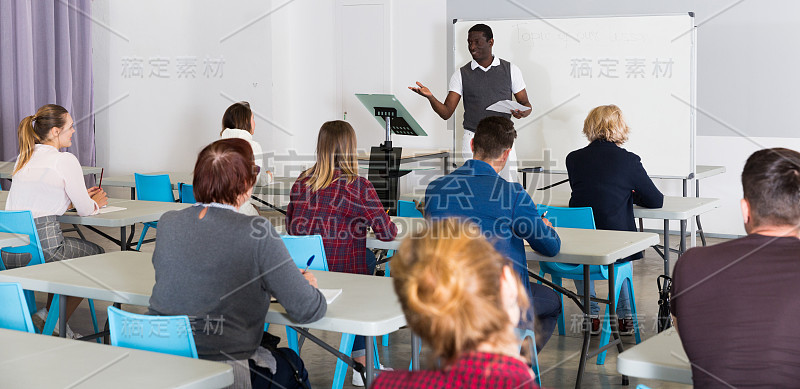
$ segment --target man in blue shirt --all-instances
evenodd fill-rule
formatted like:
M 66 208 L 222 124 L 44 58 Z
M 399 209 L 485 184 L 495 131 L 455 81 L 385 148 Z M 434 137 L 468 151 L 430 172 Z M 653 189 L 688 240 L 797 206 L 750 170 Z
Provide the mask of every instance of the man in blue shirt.
M 538 349 L 542 348 L 554 330 L 561 307 L 558 295 L 551 289 L 539 284 L 530 284 L 523 239 L 527 241 L 534 250 L 546 256 L 554 256 L 560 251 L 560 239 L 550 223 L 539 216 L 534 202 L 519 183 L 510 183 L 498 175 L 505 165 L 516 137 L 516 132 L 510 119 L 502 117 L 486 117 L 478 123 L 471 146 L 475 157 L 450 174 L 435 180 L 427 188 L 425 198 L 425 215 L 433 220 L 454 217 L 471 221 L 479 226 L 484 234 L 497 250 L 511 260 L 529 294 L 532 307 L 538 322 L 536 329 Z

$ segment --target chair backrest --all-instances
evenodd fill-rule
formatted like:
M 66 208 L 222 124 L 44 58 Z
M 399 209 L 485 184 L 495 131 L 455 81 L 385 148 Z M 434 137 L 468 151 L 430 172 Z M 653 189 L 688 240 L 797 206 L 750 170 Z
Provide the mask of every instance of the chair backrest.
M 423 214 L 416 208 L 416 204 L 412 201 L 398 200 L 397 216 L 402 217 L 415 217 L 422 218 Z
M 137 199 L 150 201 L 175 202 L 175 200 L 169 175 L 165 174 L 154 175 L 150 175 L 135 173 L 135 187 Z
M 179 183 L 179 198 L 181 203 L 189 203 L 194 204 L 196 202 L 193 191 L 193 185 L 184 183 Z
M 547 212 L 546 218 L 556 227 L 592 229 L 596 229 L 592 209 L 591 207 L 572 207 L 568 208 L 542 205 L 537 205 L 537 209 L 541 215 Z
M 19 283 L 0 283 L 0 317 L 0 328 L 22 331 L 33 333 L 35 332 L 27 302 L 22 289 Z
M 547 211 L 546 217 L 554 227 L 576 228 L 589 229 L 595 229 L 595 224 L 592 209 L 591 207 L 559 207 L 543 205 L 537 205 L 537 210 L 541 216 Z M 573 264 L 549 262 L 540 262 L 540 269 L 548 273 L 555 273 L 582 274 L 582 266 Z
M 123 311 L 112 306 L 108 306 L 108 316 L 111 345 L 116 346 L 164 353 L 193 358 L 198 358 L 196 347 L 190 322 L 187 315 L 173 316 L 154 316 L 137 314 Z
M 309 269 L 327 271 L 329 270 L 321 235 L 296 236 L 288 235 L 283 235 L 281 237 L 288 251 L 298 268 L 305 269 L 309 259 L 313 254 L 315 258 Z
M 44 258 L 40 243 L 36 226 L 30 211 L 8 211 L 0 210 L 0 232 L 2 232 L 28 235 L 30 244 L 24 246 L 3 248 L 2 251 L 13 253 L 28 253 L 32 256 L 28 266 L 40 264 L 44 263 Z M 5 268 L 0 260 L 0 270 Z

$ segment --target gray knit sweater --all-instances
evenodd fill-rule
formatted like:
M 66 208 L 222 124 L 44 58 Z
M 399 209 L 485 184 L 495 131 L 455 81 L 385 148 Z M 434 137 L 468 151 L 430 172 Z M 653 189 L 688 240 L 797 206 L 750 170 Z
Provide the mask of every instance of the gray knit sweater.
M 260 343 L 271 296 L 276 296 L 293 320 L 299 323 L 312 322 L 324 317 L 327 307 L 324 296 L 306 281 L 291 258 L 275 229 L 265 218 L 242 215 L 231 210 L 209 207 L 204 219 L 197 219 L 203 207 L 195 206 L 182 210 L 165 213 L 158 222 L 157 238 L 153 259 L 156 280 L 150 301 L 150 315 L 188 315 L 192 324 L 199 358 L 211 360 L 248 359 Z

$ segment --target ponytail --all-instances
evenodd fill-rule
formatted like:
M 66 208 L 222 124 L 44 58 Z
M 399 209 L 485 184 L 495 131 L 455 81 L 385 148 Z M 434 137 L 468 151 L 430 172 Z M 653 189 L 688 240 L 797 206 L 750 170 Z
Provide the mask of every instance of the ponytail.
M 48 133 L 54 127 L 61 127 L 65 126 L 67 110 L 59 105 L 49 104 L 38 109 L 35 115 L 25 117 L 20 123 L 18 127 L 18 138 L 20 151 L 15 169 L 13 173 L 14 175 L 25 166 L 31 159 L 36 144 L 40 144 L 47 140 Z

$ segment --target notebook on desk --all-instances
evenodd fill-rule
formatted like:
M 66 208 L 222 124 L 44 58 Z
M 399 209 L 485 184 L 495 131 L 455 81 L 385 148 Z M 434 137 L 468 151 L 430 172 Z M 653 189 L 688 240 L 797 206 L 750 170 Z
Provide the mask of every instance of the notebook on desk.
M 318 289 L 322 293 L 326 300 L 327 304 L 331 304 L 335 300 L 342 294 L 342 289 Z M 275 297 L 271 297 L 270 303 L 276 303 L 279 301 Z

